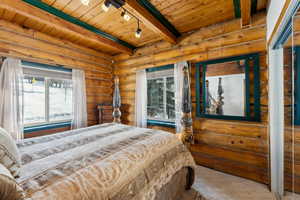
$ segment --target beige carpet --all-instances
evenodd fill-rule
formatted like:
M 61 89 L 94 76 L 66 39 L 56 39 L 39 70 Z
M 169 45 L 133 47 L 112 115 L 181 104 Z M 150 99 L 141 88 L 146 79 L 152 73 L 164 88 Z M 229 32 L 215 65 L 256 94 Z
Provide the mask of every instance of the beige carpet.
M 194 189 L 192 189 L 188 191 L 180 197 L 177 199 L 182 200 L 208 200 L 206 199 L 202 196 L 201 194 Z
M 188 192 L 180 199 L 185 200 L 276 200 L 275 196 L 271 193 L 266 185 L 235 176 L 220 172 L 214 170 L 199 166 L 197 166 L 196 173 L 196 179 L 192 190 Z M 300 195 L 290 193 L 286 193 L 285 197 L 281 200 L 300 200 Z
M 207 200 L 276 200 L 272 193 L 268 190 L 267 186 L 259 183 L 238 177 L 230 175 L 213 170 L 204 167 L 198 166 L 196 170 L 196 179 L 193 187 Z
M 300 195 L 298 194 L 287 192 L 289 193 L 286 193 L 284 198 L 282 199 L 285 200 L 300 200 Z

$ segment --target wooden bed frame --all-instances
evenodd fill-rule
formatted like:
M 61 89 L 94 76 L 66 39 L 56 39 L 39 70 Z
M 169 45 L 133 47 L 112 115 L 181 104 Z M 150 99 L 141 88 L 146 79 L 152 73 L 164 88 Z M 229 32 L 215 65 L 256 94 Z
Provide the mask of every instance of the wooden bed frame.
M 183 92 L 182 101 L 182 115 L 181 119 L 182 129 L 181 133 L 177 134 L 177 136 L 188 148 L 193 142 L 193 130 L 192 119 L 192 115 L 191 110 L 192 112 L 191 97 L 190 88 L 189 71 L 187 66 L 183 67 L 184 77 L 182 92 Z M 115 86 L 114 90 L 113 99 L 113 122 L 117 123 L 121 123 L 121 113 L 120 109 L 121 105 L 121 100 L 119 86 L 119 80 L 118 76 L 115 76 L 114 81 Z

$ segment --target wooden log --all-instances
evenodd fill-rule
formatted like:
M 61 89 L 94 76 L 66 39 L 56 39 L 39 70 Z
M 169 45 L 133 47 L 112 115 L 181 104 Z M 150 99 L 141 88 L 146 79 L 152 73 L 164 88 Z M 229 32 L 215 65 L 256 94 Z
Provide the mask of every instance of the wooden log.
M 227 173 L 253 180 L 258 182 L 267 184 L 269 182 L 268 173 L 266 169 L 264 168 L 259 168 L 246 164 L 246 165 L 241 163 L 235 162 L 221 158 L 218 158 L 214 156 L 211 156 L 200 153 L 195 152 L 191 152 L 197 164 L 204 166 Z
M 93 64 L 84 61 L 73 59 L 75 58 L 69 58 L 63 55 L 58 55 L 47 52 L 42 49 L 35 49 L 28 46 L 24 46 L 17 43 L 12 43 L 5 41 L 1 40 L 3 41 L 0 41 L 0 56 L 5 56 L 21 58 L 22 59 L 31 61 L 35 58 L 45 64 L 62 65 L 66 67 L 67 68 L 83 68 L 91 70 L 98 70 L 103 72 L 107 72 L 111 73 L 113 71 L 112 70 L 106 67 L 96 66 Z
M 267 134 L 266 136 L 267 126 L 265 125 L 260 124 L 262 123 L 248 122 L 235 121 L 223 120 L 203 119 L 199 119 L 194 121 L 194 129 L 198 130 L 199 132 L 212 131 L 212 132 L 217 133 L 236 136 L 242 136 L 246 137 L 262 139 L 267 140 Z
M 190 150 L 193 152 L 202 153 L 207 155 L 216 157 L 232 161 L 232 162 L 236 162 L 241 163 L 245 165 L 251 165 L 255 167 L 262 168 L 267 168 L 268 163 L 268 159 L 266 155 L 258 154 L 253 152 L 245 151 L 234 149 L 208 144 L 203 144 L 199 145 L 192 145 Z
M 119 67 L 130 66 L 135 66 L 141 63 L 146 63 L 152 61 L 163 60 L 167 59 L 171 57 L 176 57 L 184 55 L 188 55 L 190 54 L 204 52 L 212 49 L 219 48 L 223 46 L 228 46 L 239 43 L 244 43 L 250 41 L 261 39 L 265 36 L 265 25 L 261 25 L 258 27 L 254 27 L 250 29 L 240 30 L 242 31 L 232 33 L 215 38 L 211 38 L 200 42 L 197 42 L 176 48 L 159 52 L 155 52 L 154 54 L 147 55 L 134 58 L 130 58 L 127 60 L 120 61 L 115 64 Z
M 246 137 L 223 134 L 221 134 L 215 133 L 211 131 L 200 132 L 196 132 L 196 129 L 194 135 L 196 144 L 199 143 L 212 144 L 231 148 L 232 149 L 238 149 L 253 152 L 265 154 L 268 152 L 268 147 L 267 142 L 264 141 L 260 139 L 254 138 L 250 138 Z
M 266 50 L 265 41 L 264 39 L 260 39 L 255 41 L 243 43 L 239 43 L 233 46 L 226 46 L 214 49 L 210 51 L 201 51 L 197 53 L 190 54 L 186 54 L 181 56 L 175 57 L 169 57 L 163 60 L 156 61 L 153 59 L 149 62 L 147 63 L 139 64 L 135 66 L 118 67 L 118 65 L 116 65 L 115 72 L 116 75 L 127 73 L 127 74 L 131 73 L 135 73 L 136 70 L 161 66 L 169 64 L 173 64 L 184 60 L 188 60 L 193 62 L 197 62 L 214 59 L 240 55 L 244 54 L 253 53 L 264 51 Z M 129 69 L 126 68 L 128 67 Z
M 0 20 L 0 40 L 5 41 L 12 43 L 17 43 L 27 47 L 43 49 L 43 51 L 51 52 L 57 54 L 72 57 L 77 59 L 81 59 L 87 62 L 92 62 L 96 65 L 100 65 L 103 64 L 103 66 L 108 66 L 112 64 L 112 59 L 108 60 L 102 56 L 106 55 L 100 52 L 99 51 L 98 56 L 94 51 L 94 55 L 90 55 L 86 53 L 87 49 L 81 50 L 82 47 L 78 47 L 71 49 L 70 46 L 66 45 L 66 41 L 63 42 L 56 39 L 53 39 L 48 36 L 48 37 L 44 39 L 36 36 L 38 32 L 33 30 L 27 29 L 22 28 L 18 26 L 2 20 Z M 75 48 L 81 48 L 79 50 Z M 108 54 L 107 57 L 111 57 Z

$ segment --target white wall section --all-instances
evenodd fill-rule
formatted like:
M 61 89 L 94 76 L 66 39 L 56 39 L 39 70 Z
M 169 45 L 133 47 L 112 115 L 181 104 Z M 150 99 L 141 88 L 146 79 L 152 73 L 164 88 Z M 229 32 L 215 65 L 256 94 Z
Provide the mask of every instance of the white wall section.
M 274 29 L 278 19 L 285 4 L 286 0 L 271 0 L 270 3 L 268 10 L 267 17 L 267 41 L 269 40 Z
M 270 144 L 271 178 L 271 191 L 278 195 L 282 197 L 284 190 L 283 186 L 284 168 L 284 120 L 284 99 L 283 64 L 283 49 L 273 50 L 269 47 L 269 126 Z

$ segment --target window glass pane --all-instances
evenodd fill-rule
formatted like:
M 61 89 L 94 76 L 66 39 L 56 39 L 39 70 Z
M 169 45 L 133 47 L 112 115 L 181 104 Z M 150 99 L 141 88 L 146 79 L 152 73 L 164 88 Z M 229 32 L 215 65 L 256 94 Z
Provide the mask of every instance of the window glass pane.
M 174 94 L 175 88 L 174 81 L 174 77 L 170 77 L 166 78 L 166 109 L 167 119 L 172 120 L 176 119 L 175 118 L 175 92 Z
M 147 93 L 148 103 L 147 110 L 148 118 L 153 119 L 164 119 L 164 80 L 163 78 L 160 78 L 156 79 L 151 79 L 147 81 L 148 83 Z
M 71 80 L 58 80 L 53 79 L 49 80 L 49 118 L 50 122 L 57 121 L 68 120 L 72 118 L 72 85 Z
M 241 60 L 237 61 L 233 61 L 222 63 L 213 64 L 207 65 L 206 72 L 206 91 L 205 96 L 206 100 L 205 111 L 206 114 L 220 115 L 245 116 L 245 103 L 246 95 L 245 90 L 246 86 L 245 79 L 245 60 Z
M 45 122 L 45 79 L 41 77 L 29 76 L 26 75 L 24 78 L 24 123 L 27 124 L 38 123 Z

